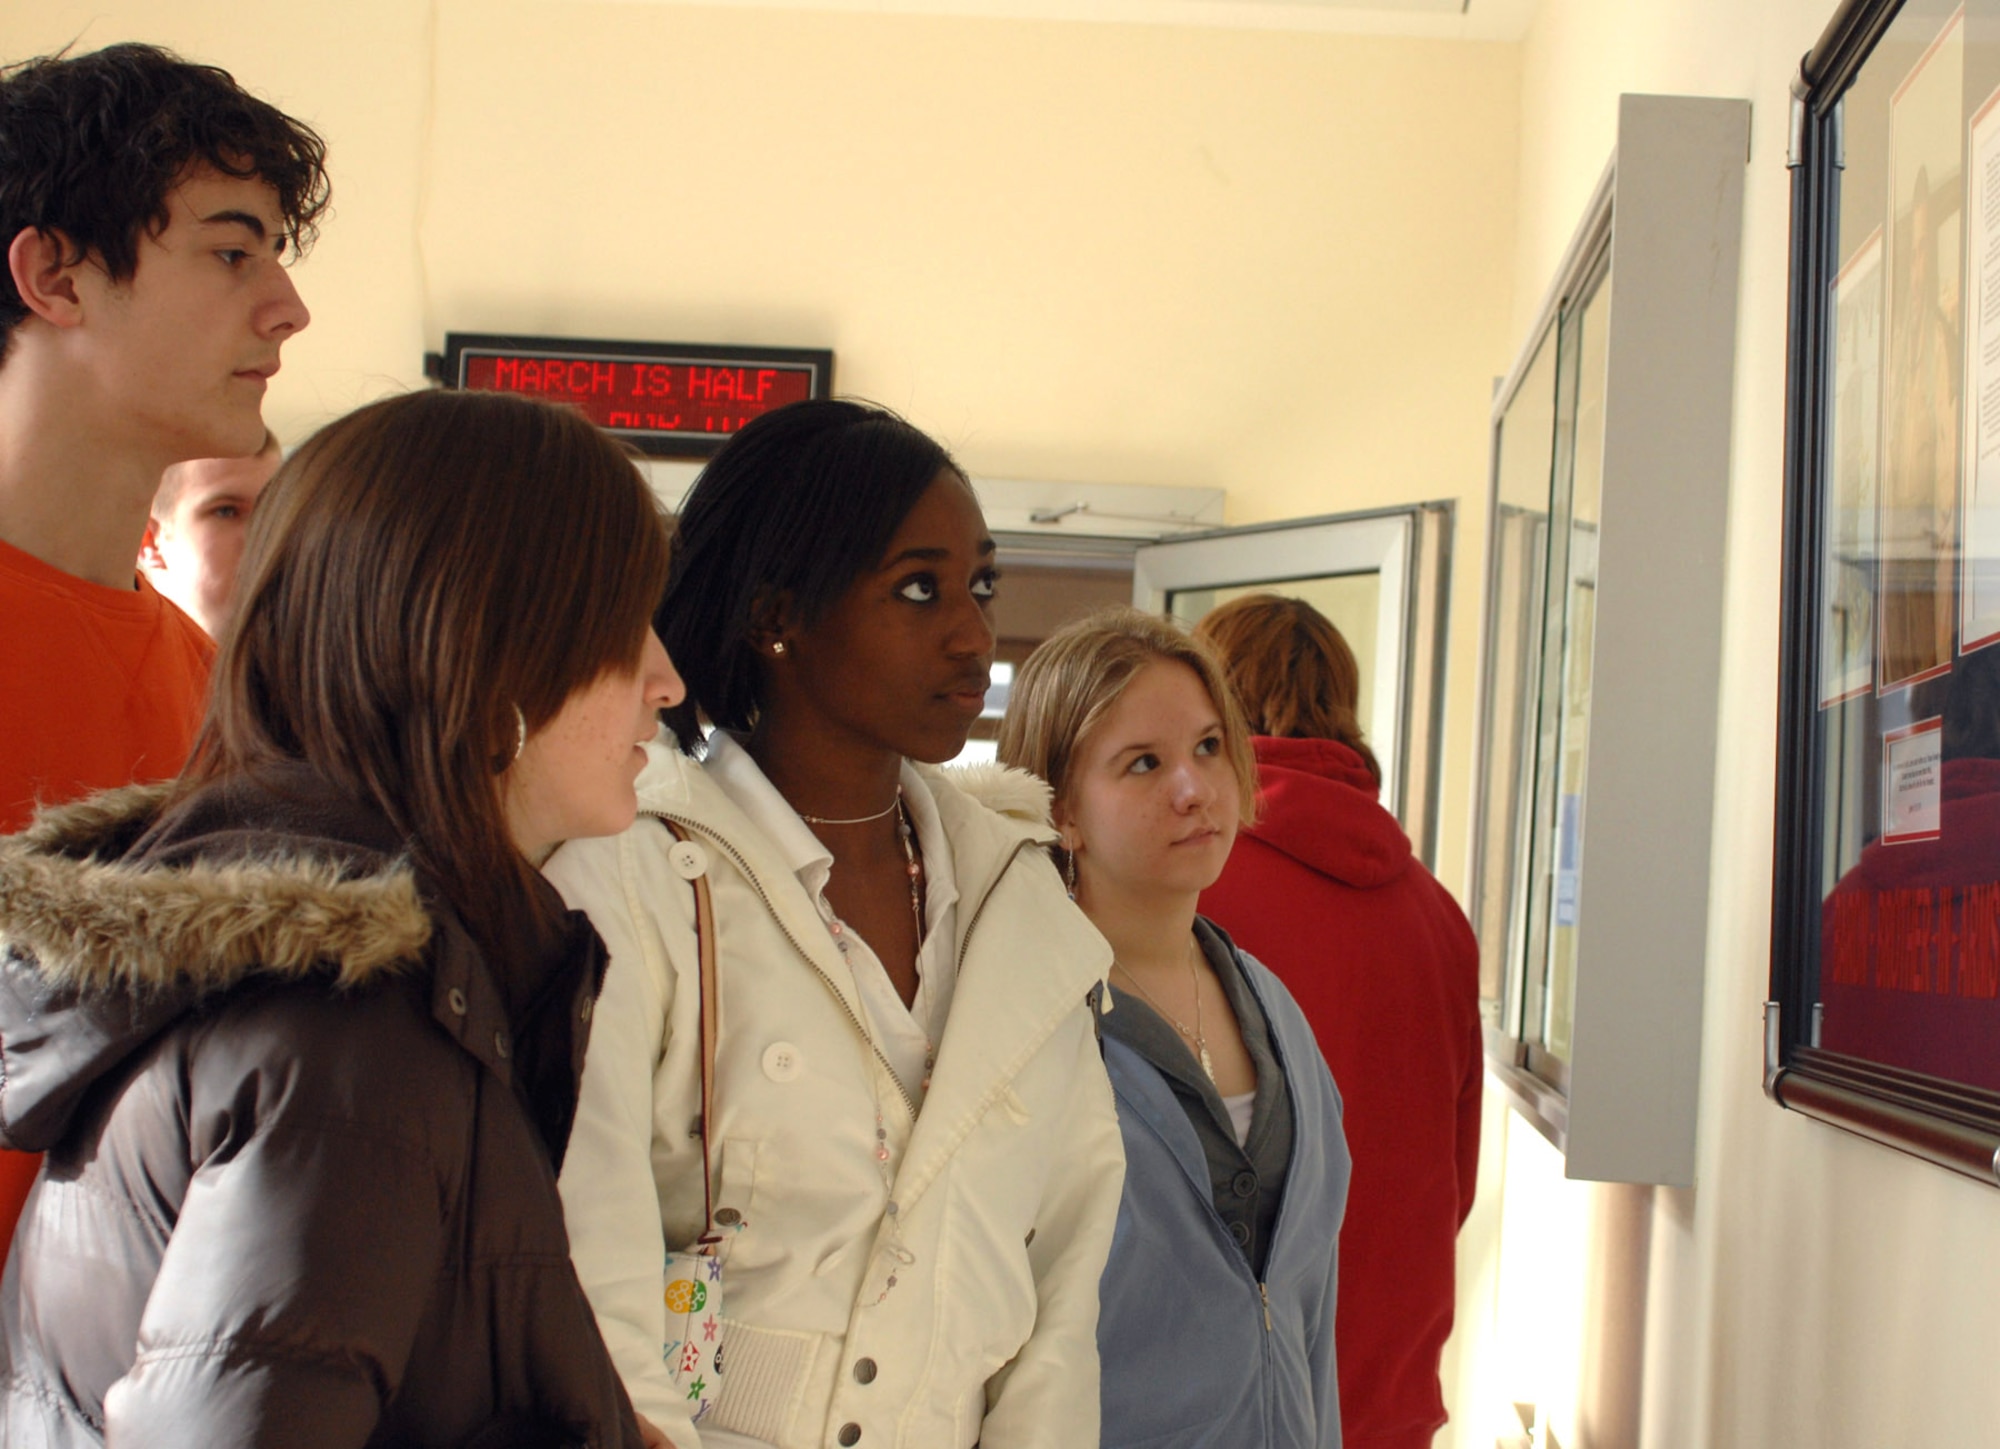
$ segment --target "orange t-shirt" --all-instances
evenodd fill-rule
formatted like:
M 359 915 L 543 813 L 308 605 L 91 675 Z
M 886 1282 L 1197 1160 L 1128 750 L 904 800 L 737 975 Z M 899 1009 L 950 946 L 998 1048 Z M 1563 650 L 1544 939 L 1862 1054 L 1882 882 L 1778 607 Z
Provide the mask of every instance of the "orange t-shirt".
M 181 770 L 201 721 L 214 647 L 202 630 L 138 576 L 134 590 L 106 587 L 70 575 L 0 541 L 0 745 L 0 835 L 25 827 L 38 804 L 59 803 L 132 781 L 166 779 Z M 34 1154 L 0 1151 L 0 1263 L 40 1161 Z

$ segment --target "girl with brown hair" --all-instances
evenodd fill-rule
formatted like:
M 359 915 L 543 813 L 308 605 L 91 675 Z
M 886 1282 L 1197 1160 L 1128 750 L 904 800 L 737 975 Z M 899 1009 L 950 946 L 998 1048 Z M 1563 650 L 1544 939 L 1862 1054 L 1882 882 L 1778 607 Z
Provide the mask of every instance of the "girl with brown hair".
M 1305 601 L 1261 593 L 1231 601 L 1203 617 L 1195 632 L 1217 648 L 1255 737 L 1258 819 L 1245 830 L 1223 873 L 1201 896 L 1201 909 L 1267 963 L 1295 996 L 1343 1090 L 1355 1179 L 1340 1240 L 1344 1267 L 1339 1313 L 1341 1407 L 1348 1449 L 1419 1449 L 1446 1419 L 1436 1371 L 1455 1302 L 1455 1235 L 1474 1199 L 1483 1072 L 1475 939 L 1457 904 L 1413 855 L 1398 823 L 1378 802 L 1381 773 L 1355 718 L 1360 676 L 1354 655 L 1333 624 Z
M 50 811 L 0 849 L 0 1139 L 46 1155 L 0 1289 L 0 1356 L 9 1436 L 62 1445 L 141 1439 L 152 1444 L 640 1445 L 640 1431 L 570 1268 L 555 1175 L 564 1157 L 605 951 L 540 878 L 534 865 L 564 838 L 618 831 L 633 819 L 641 746 L 682 689 L 648 619 L 667 575 L 667 536 L 658 506 L 620 448 L 575 414 L 502 396 L 438 391 L 376 403 L 323 428 L 278 473 L 252 523 L 235 622 L 225 631 L 206 723 L 184 776 Z
M 1337 1449 L 1341 1442 L 1335 1364 L 1336 1243 L 1349 1175 L 1338 1094 L 1296 1004 L 1275 977 L 1196 912 L 1198 895 L 1219 875 L 1255 802 L 1249 738 L 1212 653 L 1173 623 L 1126 608 L 1074 622 L 1041 645 L 1017 673 L 1000 736 L 1000 759 L 1043 776 L 1054 789 L 1060 860 L 1077 902 L 1110 943 L 1114 957 L 1102 1048 L 1119 1109 L 1127 1169 L 1112 1252 L 1101 1283 L 1102 1445 L 1186 1449 Z

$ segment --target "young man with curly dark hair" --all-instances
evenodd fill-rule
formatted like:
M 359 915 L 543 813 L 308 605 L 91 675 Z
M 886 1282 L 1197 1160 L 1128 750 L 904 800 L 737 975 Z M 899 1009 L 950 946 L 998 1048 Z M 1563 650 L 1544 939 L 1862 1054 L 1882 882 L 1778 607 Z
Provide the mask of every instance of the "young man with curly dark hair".
M 227 73 L 145 45 L 121 44 L 88 54 L 45 57 L 0 69 L 0 501 L 0 821 L 0 834 L 20 830 L 35 809 L 106 787 L 178 773 L 198 728 L 213 648 L 200 629 L 137 576 L 135 562 L 162 470 L 184 459 L 255 454 L 266 437 L 260 404 L 284 342 L 310 320 L 286 265 L 311 239 L 329 198 L 322 141 L 311 129 L 244 91 Z M 7 1244 L 36 1159 L 0 1152 L 0 1249 Z

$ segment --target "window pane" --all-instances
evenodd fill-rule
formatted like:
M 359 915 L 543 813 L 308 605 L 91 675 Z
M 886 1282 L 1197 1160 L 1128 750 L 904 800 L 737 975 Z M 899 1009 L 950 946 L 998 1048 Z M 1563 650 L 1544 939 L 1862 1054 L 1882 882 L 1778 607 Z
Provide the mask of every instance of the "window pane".
M 1525 915 L 1524 875 L 1529 817 L 1525 787 L 1532 757 L 1535 710 L 1540 688 L 1540 644 L 1549 494 L 1555 430 L 1555 345 L 1552 334 L 1539 346 L 1501 420 L 1496 441 L 1496 509 L 1488 613 L 1486 712 L 1479 798 L 1481 803 L 1473 915 L 1480 948 L 1482 1010 L 1487 1022 L 1511 1029 Z
M 1574 339 L 1576 369 L 1565 381 L 1571 388 L 1557 436 L 1566 439 L 1569 533 L 1567 553 L 1561 696 L 1552 713 L 1557 736 L 1556 802 L 1550 854 L 1554 867 L 1543 1041 L 1550 1053 L 1566 1062 L 1570 1053 L 1575 983 L 1577 929 L 1582 909 L 1583 821 L 1585 792 L 1604 432 L 1604 403 L 1611 287 L 1607 279 L 1586 302 L 1574 327 L 1565 327 L 1565 340 Z

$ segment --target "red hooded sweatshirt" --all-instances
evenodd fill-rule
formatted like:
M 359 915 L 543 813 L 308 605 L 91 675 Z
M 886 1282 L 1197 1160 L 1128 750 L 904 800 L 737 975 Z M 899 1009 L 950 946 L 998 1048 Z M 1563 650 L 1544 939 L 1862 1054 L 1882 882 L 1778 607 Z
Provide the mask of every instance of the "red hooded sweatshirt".
M 1343 1097 L 1354 1174 L 1340 1244 L 1341 1275 L 1336 1326 L 1345 1449 L 1425 1449 L 1446 1416 L 1436 1370 L 1453 1319 L 1456 1232 L 1474 1201 L 1483 1064 L 1475 938 L 1459 906 L 1415 858 L 1357 752 L 1335 741 L 1257 737 L 1259 819 L 1241 832 L 1223 876 L 1201 897 L 1200 910 L 1279 976 L 1304 1010 Z

